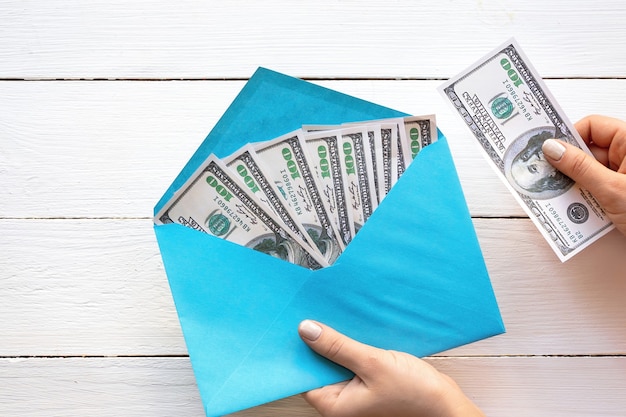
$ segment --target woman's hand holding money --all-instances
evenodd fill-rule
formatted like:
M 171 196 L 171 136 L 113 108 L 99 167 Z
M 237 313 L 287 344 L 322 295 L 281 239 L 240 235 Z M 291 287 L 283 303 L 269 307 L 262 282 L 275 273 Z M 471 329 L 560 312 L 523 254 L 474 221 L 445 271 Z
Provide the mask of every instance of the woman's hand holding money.
M 553 166 L 591 192 L 606 212 L 608 217 L 622 234 L 626 235 L 626 122 L 605 116 L 594 115 L 584 118 L 575 125 L 581 136 L 592 152 L 595 158 L 576 147 L 561 141 L 550 139 L 545 141 L 542 149 L 546 158 Z

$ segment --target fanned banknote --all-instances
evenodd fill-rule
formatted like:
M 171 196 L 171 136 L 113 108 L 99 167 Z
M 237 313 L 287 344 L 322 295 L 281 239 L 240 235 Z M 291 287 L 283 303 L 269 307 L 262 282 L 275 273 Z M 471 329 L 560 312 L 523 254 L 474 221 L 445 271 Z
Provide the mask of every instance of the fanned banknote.
M 379 204 L 384 196 L 382 194 L 383 187 L 380 183 L 384 177 L 383 167 L 381 163 L 383 156 L 382 141 L 381 128 L 379 124 L 367 124 L 362 127 L 367 134 L 366 137 L 369 143 L 372 163 L 373 177 L 374 186 L 376 194 L 375 196 L 376 200 L 376 204 Z
M 541 148 L 544 141 L 549 138 L 561 139 L 590 152 L 581 138 L 514 39 L 510 39 L 463 72 L 440 87 L 440 91 L 458 112 L 487 154 L 489 159 L 504 182 L 532 220 L 560 259 L 566 261 L 613 228 L 604 211 L 590 193 L 552 167 L 544 157 Z
M 407 168 L 422 149 L 432 143 L 436 141 L 437 137 L 436 120 L 435 115 L 428 115 L 424 116 L 411 116 L 403 118 L 401 133 L 401 145 L 403 148 L 404 163 Z
M 310 163 L 319 185 L 320 194 L 336 224 L 342 242 L 347 246 L 354 236 L 353 212 L 350 205 L 347 184 L 343 176 L 343 166 L 341 158 L 341 130 L 331 130 L 329 131 L 310 131 L 303 134 L 302 138 L 309 156 Z
M 397 119 L 397 147 L 398 149 L 397 170 L 393 181 L 397 181 L 420 151 L 426 146 L 435 141 L 437 137 L 436 130 L 435 115 L 429 115 L 427 116 L 414 116 Z
M 381 140 L 382 156 L 381 167 L 383 174 L 382 181 L 379 183 L 382 188 L 381 193 L 381 200 L 387 195 L 398 179 L 398 146 L 395 145 L 398 134 L 398 123 L 381 123 Z
M 362 126 L 351 126 L 341 130 L 341 155 L 343 162 L 343 177 L 347 184 L 349 200 L 353 211 L 353 218 L 355 233 L 357 233 L 374 211 L 378 204 L 376 195 L 372 157 L 367 132 Z
M 276 216 L 294 233 L 308 244 L 307 248 L 322 255 L 318 248 L 312 241 L 303 224 L 297 221 L 295 216 L 288 205 L 284 205 L 285 201 L 278 193 L 271 178 L 266 177 L 258 163 L 255 159 L 255 153 L 252 145 L 248 144 L 228 157 L 223 159 L 223 161 L 233 174 L 241 178 L 247 187 L 247 191 L 255 196 L 269 207 Z
M 403 152 L 406 147 L 401 142 L 404 137 L 400 131 L 401 127 L 404 123 L 402 118 L 393 118 L 389 119 L 385 119 L 365 121 L 346 123 L 345 126 L 362 126 L 364 123 L 369 130 L 369 124 L 377 124 L 381 136 L 374 139 L 380 139 L 379 150 L 375 152 L 376 157 L 380 159 L 374 162 L 375 169 L 378 203 L 382 200 L 397 181 L 404 171 L 406 166 L 404 162 L 404 157 Z
M 310 269 L 318 269 L 329 264 L 319 255 L 306 249 L 308 245 L 300 238 L 283 225 L 265 205 L 246 191 L 246 185 L 240 182 L 219 159 L 211 155 L 200 168 L 161 210 L 155 217 L 155 224 L 177 223 L 253 249 Z
M 328 264 L 333 264 L 345 247 L 335 226 L 338 222 L 331 218 L 323 201 L 319 187 L 307 158 L 300 136 L 302 132 L 298 130 L 269 141 L 255 143 L 253 147 L 256 154 L 256 160 L 267 178 L 273 178 L 275 186 L 283 197 L 287 205 L 291 206 L 296 218 L 306 229 L 311 239 L 319 249 Z

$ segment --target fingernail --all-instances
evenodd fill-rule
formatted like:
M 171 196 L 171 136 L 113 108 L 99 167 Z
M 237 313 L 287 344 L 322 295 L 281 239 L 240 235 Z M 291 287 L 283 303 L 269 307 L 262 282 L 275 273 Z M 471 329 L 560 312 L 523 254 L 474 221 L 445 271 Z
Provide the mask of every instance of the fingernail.
M 299 326 L 299 332 L 302 337 L 308 340 L 312 341 L 316 341 L 320 337 L 322 330 L 320 326 L 314 322 L 310 320 L 303 320 Z
M 558 141 L 554 139 L 548 139 L 542 144 L 542 149 L 543 153 L 551 159 L 558 161 L 562 158 L 566 150 L 566 148 Z

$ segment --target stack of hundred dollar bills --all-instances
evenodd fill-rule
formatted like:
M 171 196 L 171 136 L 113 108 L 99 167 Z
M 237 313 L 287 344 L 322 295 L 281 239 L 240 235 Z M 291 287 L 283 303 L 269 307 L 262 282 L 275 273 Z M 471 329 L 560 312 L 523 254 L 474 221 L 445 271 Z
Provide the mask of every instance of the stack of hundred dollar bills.
M 220 159 L 211 154 L 155 216 L 155 224 L 177 223 L 250 248 L 310 269 L 318 269 L 333 264 L 397 181 L 420 150 L 438 139 L 435 115 L 427 115 L 351 123 L 335 126 L 305 125 L 299 129 L 268 141 L 248 143 L 228 157 Z

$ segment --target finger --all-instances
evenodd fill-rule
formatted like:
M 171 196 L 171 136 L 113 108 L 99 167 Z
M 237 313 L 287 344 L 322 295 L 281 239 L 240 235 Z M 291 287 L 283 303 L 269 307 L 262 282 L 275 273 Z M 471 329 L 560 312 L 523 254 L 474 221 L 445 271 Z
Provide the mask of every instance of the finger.
M 595 145 L 593 143 L 589 145 L 589 149 L 593 155 L 596 160 L 597 160 L 605 166 L 609 167 L 609 168 L 613 169 L 614 168 L 610 167 L 609 160 L 609 153 L 607 148 L 603 148 Z
M 593 143 L 600 147 L 608 148 L 613 141 L 622 141 L 626 140 L 626 122 L 621 120 L 605 116 L 595 115 L 584 117 L 574 125 L 576 129 L 587 144 Z
M 350 380 L 337 383 L 303 393 L 302 397 L 323 416 L 331 415 L 352 416 L 356 416 L 361 415 L 358 407 L 368 407 L 362 396 L 363 391 L 360 389 L 364 382 L 356 375 Z
M 314 351 L 332 361 L 350 370 L 364 379 L 368 377 L 368 365 L 372 363 L 372 360 L 380 356 L 380 350 L 374 347 L 363 344 L 348 337 L 325 325 L 311 320 L 304 320 L 300 325 L 298 330 L 301 337 Z
M 343 382 L 337 383 L 303 393 L 302 396 L 306 401 L 322 415 L 326 415 L 328 411 L 335 403 L 337 399 L 348 383 L 348 380 Z
M 611 192 L 608 185 L 615 175 L 619 175 L 602 164 L 593 157 L 577 147 L 567 143 L 553 139 L 549 139 L 544 142 L 542 149 L 544 155 L 549 162 L 560 171 L 575 181 L 584 188 L 588 189 L 595 196 L 599 199 L 601 204 L 605 196 L 610 196 Z

